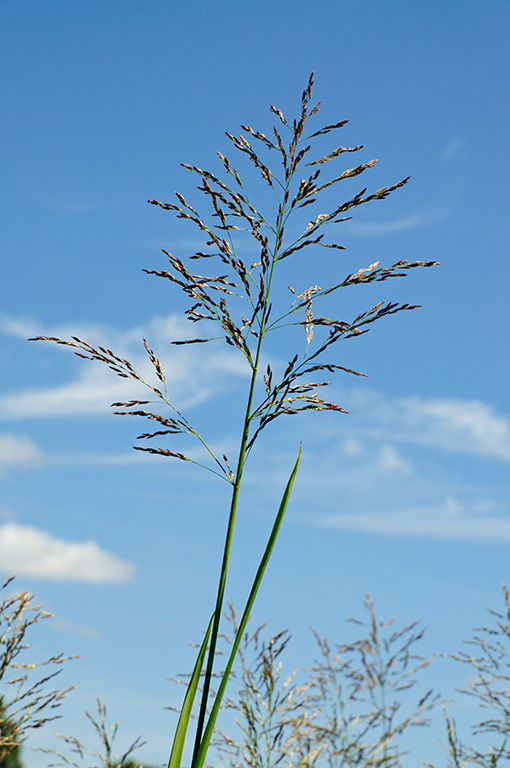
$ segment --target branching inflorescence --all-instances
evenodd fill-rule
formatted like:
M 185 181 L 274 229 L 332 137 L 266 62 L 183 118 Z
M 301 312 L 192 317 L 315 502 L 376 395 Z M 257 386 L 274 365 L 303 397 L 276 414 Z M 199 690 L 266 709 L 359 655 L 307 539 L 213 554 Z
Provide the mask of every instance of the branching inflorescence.
M 398 261 L 385 268 L 375 262 L 324 288 L 315 285 L 298 294 L 290 287 L 291 301 L 283 310 L 273 310 L 274 279 L 280 262 L 311 246 L 343 250 L 340 244 L 323 241 L 325 225 L 346 221 L 352 208 L 384 198 L 407 183 L 408 178 L 367 195 L 365 188 L 327 212 L 315 214 L 300 234 L 290 233 L 291 214 L 316 203 L 320 193 L 375 166 L 375 160 L 355 166 L 326 181 L 318 181 L 327 164 L 348 153 L 358 152 L 364 146 L 340 147 L 317 159 L 309 160 L 314 139 L 344 127 L 345 120 L 326 126 L 306 136 L 307 122 L 318 112 L 320 102 L 310 109 L 313 73 L 302 96 L 300 117 L 289 124 L 280 109 L 270 106 L 280 123 L 271 138 L 247 125 L 241 126 L 246 135 L 226 135 L 237 150 L 247 157 L 277 199 L 274 220 L 260 213 L 251 201 L 242 178 L 225 155 L 217 152 L 232 187 L 210 172 L 188 164 L 182 166 L 200 179 L 198 190 L 208 198 L 212 208 L 211 223 L 207 223 L 183 195 L 176 191 L 177 203 L 149 202 L 192 222 L 204 236 L 206 250 L 192 254 L 189 258 L 219 265 L 210 275 L 195 274 L 182 260 L 164 250 L 169 262 L 168 270 L 143 270 L 177 284 L 191 301 L 185 314 L 192 323 L 206 322 L 208 330 L 213 322 L 222 330 L 214 335 L 171 342 L 175 344 L 200 344 L 223 338 L 229 346 L 239 349 L 251 371 L 251 376 L 237 462 L 232 468 L 226 456 L 219 456 L 171 401 L 160 362 L 144 338 L 143 342 L 155 372 L 156 384 L 147 383 L 130 363 L 105 347 L 93 347 L 75 336 L 68 340 L 44 336 L 36 337 L 72 347 L 78 356 L 103 362 L 119 376 L 143 383 L 171 411 L 161 415 L 145 408 L 150 400 L 134 400 L 113 403 L 117 414 L 141 416 L 157 424 L 157 428 L 139 435 L 140 441 L 186 433 L 199 441 L 207 451 L 211 462 L 202 465 L 233 485 L 229 517 L 215 609 L 188 691 L 170 763 L 175 768 L 180 764 L 185 733 L 208 646 L 208 656 L 195 742 L 193 768 L 203 765 L 218 708 L 238 645 L 234 642 L 229 663 L 206 724 L 208 699 L 239 492 L 245 463 L 255 440 L 265 427 L 281 415 L 293 415 L 306 410 L 345 412 L 339 405 L 322 398 L 318 393 L 331 382 L 309 380 L 342 371 L 361 377 L 365 374 L 340 365 L 332 358 L 333 346 L 339 341 L 366 333 L 372 323 L 397 312 L 414 309 L 415 305 L 381 302 L 348 321 L 314 314 L 312 304 L 342 288 L 405 276 L 411 268 L 432 266 L 438 262 Z M 262 358 L 263 341 L 269 333 L 288 326 L 303 326 L 301 350 L 293 353 L 280 378 Z M 241 637 L 285 510 L 299 462 L 298 457 L 277 514 L 239 629 Z M 239 255 L 235 237 L 237 232 L 248 233 L 256 242 L 259 260 L 251 265 Z M 266 152 L 279 154 L 284 171 L 271 170 L 252 147 L 257 141 Z M 135 446 L 139 450 L 200 463 L 172 448 Z M 257 403 L 259 379 L 265 384 L 261 399 Z
M 34 603 L 33 595 L 25 591 L 9 594 L 0 601 L 0 683 L 3 689 L 0 698 L 0 765 L 7 765 L 12 755 L 17 754 L 21 743 L 25 740 L 29 731 L 41 728 L 44 724 L 54 720 L 60 715 L 54 714 L 71 688 L 48 690 L 48 685 L 53 685 L 56 677 L 62 670 L 63 663 L 72 658 L 59 654 L 43 661 L 28 661 L 27 657 L 31 644 L 27 641 L 27 637 L 35 626 L 53 615 Z M 1 590 L 10 589 L 13 577 L 0 586 Z

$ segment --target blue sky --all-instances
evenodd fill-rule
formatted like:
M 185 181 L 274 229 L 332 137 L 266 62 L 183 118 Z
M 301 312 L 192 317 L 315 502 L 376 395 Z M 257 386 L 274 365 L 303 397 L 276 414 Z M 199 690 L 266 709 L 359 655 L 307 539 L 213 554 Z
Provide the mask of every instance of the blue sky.
M 141 732 L 150 742 L 140 756 L 157 764 L 166 762 L 172 721 L 163 708 L 179 699 L 167 678 L 191 667 L 193 652 L 187 644 L 200 638 L 213 598 L 229 487 L 199 469 L 130 450 L 141 425 L 111 415 L 110 403 L 138 394 L 122 380 L 56 346 L 26 343 L 33 335 L 77 336 L 113 349 L 144 369 L 147 364 L 141 340 L 144 335 L 163 362 L 174 400 L 220 450 L 234 456 L 248 375 L 241 359 L 227 346 L 170 347 L 168 341 L 189 332 L 183 313 L 187 306 L 176 288 L 143 274 L 141 269 L 165 269 L 162 247 L 184 258 L 201 246 L 193 229 L 145 200 L 170 200 L 176 188 L 198 203 L 192 177 L 178 164 L 185 161 L 221 173 L 216 151 L 230 150 L 224 131 L 238 133 L 243 123 L 269 134 L 273 124 L 270 103 L 295 116 L 310 71 L 316 71 L 315 97 L 323 103 L 315 127 L 347 118 L 350 122 L 324 146 L 365 144 L 354 164 L 378 158 L 378 165 L 350 183 L 349 191 L 375 190 L 411 175 L 410 183 L 383 202 L 361 207 L 334 235 L 348 249 L 334 254 L 313 252 L 288 267 L 296 286 L 322 285 L 376 261 L 438 260 L 443 266 L 411 272 L 407 279 L 351 289 L 340 311 L 367 309 L 372 298 L 421 304 L 422 309 L 381 320 L 368 334 L 343 346 L 339 363 L 368 373 L 369 380 L 338 375 L 331 390 L 348 415 L 311 413 L 269 427 L 248 466 L 228 597 L 240 606 L 282 490 L 302 439 L 303 459 L 292 502 L 256 608 L 256 619 L 292 631 L 288 667 L 306 666 L 315 654 L 308 626 L 341 641 L 346 617 L 361 614 L 364 594 L 370 590 L 380 615 L 422 620 L 428 629 L 423 652 L 453 651 L 484 617 L 484 606 L 498 607 L 500 582 L 508 582 L 510 422 L 508 406 L 508 249 L 504 224 L 508 206 L 507 3 L 377 2 L 172 2 L 7 2 L 0 9 L 5 38 L 1 53 L 4 114 L 0 127 L 2 154 L 2 296 L 0 311 L 0 568 L 53 613 L 33 651 L 80 653 L 65 675 L 80 688 L 69 696 L 59 730 L 88 738 L 83 709 L 92 710 L 99 691 L 127 742 Z M 430 682 L 451 695 L 459 671 L 438 664 Z M 287 362 L 286 336 L 269 351 L 275 365 Z M 56 746 L 49 730 L 31 741 Z M 41 755 L 29 757 L 34 766 L 47 764 Z

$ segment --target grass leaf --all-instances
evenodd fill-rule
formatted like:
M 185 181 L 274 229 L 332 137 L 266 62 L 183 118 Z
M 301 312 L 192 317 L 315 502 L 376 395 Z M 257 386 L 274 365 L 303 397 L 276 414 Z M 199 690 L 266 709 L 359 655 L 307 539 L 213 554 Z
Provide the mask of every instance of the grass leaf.
M 192 768 L 203 768 L 207 752 L 231 670 L 249 618 L 256 596 L 280 529 L 300 462 L 302 449 L 300 445 L 298 456 L 286 486 L 266 547 L 258 568 L 236 635 L 228 661 L 219 686 L 199 748 L 192 764 Z M 173 765 L 168 768 L 179 768 Z
M 211 618 L 194 667 L 188 686 L 180 714 L 169 761 L 168 768 L 180 768 L 187 730 L 191 715 L 192 709 L 200 678 L 208 645 L 214 617 L 214 613 Z

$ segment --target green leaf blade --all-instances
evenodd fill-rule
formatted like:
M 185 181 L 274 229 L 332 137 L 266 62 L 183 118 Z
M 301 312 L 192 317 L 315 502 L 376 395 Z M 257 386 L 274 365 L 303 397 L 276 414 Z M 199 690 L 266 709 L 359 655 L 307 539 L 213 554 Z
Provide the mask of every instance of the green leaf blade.
M 210 637 L 214 617 L 214 613 L 210 620 L 204 639 L 200 648 L 192 675 L 189 682 L 180 715 L 172 747 L 168 768 L 181 768 L 182 755 L 184 748 L 187 730 L 191 716 L 192 709 L 198 686 Z
M 263 555 L 258 568 L 238 629 L 226 667 L 221 680 L 197 754 L 192 764 L 192 768 L 203 768 L 206 756 L 213 733 L 216 721 L 233 664 L 243 635 L 261 582 L 276 541 L 288 503 L 301 458 L 302 447 L 300 446 L 298 456 L 288 481 Z M 168 768 L 180 768 L 175 765 Z

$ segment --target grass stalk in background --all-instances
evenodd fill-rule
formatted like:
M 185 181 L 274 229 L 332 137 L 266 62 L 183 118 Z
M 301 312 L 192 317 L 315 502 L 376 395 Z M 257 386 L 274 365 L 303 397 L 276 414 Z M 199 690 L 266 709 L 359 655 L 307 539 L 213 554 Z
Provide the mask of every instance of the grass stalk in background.
M 351 643 L 336 643 L 333 650 L 327 641 L 314 632 L 320 652 L 320 658 L 310 670 L 311 690 L 318 714 L 314 724 L 312 742 L 320 747 L 321 763 L 330 768 L 349 766 L 380 766 L 391 768 L 401 766 L 404 753 L 401 743 L 402 736 L 411 728 L 429 724 L 431 712 L 437 704 L 439 698 L 431 689 L 422 692 L 415 701 L 406 693 L 416 687 L 419 673 L 430 664 L 431 659 L 424 658 L 416 652 L 415 647 L 422 639 L 424 631 L 416 621 L 399 629 L 395 627 L 395 618 L 387 621 L 377 617 L 371 598 L 368 594 L 364 605 L 369 615 L 368 623 L 353 618 L 348 620 L 362 628 L 364 635 Z M 401 701 L 404 694 L 405 704 Z
M 369 613 L 369 621 L 348 620 L 361 628 L 360 636 L 352 641 L 332 644 L 313 630 L 320 656 L 310 667 L 283 674 L 286 650 L 291 636 L 285 630 L 268 637 L 265 624 L 253 631 L 240 632 L 241 626 L 231 605 L 227 617 L 232 629 L 222 636 L 227 642 L 227 657 L 231 658 L 234 643 L 239 644 L 230 696 L 223 700 L 223 708 L 234 713 L 234 723 L 217 730 L 212 743 L 216 750 L 214 765 L 238 768 L 403 768 L 406 734 L 417 726 L 428 726 L 439 698 L 419 679 L 432 661 L 415 652 L 425 633 L 416 621 L 399 629 L 395 619 L 388 621 L 378 618 L 369 595 L 364 605 Z M 445 760 L 438 764 L 420 761 L 430 768 L 505 768 L 509 761 L 508 738 L 510 731 L 510 603 L 507 589 L 503 586 L 504 612 L 488 610 L 496 622 L 475 630 L 464 645 L 475 650 L 439 656 L 468 666 L 468 690 L 459 690 L 484 712 L 480 722 L 475 707 L 471 715 L 475 723 L 471 728 L 475 743 L 461 736 L 451 712 L 444 711 L 446 727 Z M 69 757 L 54 749 L 38 750 L 60 759 L 49 766 L 65 765 L 77 768 L 143 768 L 131 755 L 144 744 L 140 736 L 119 756 L 112 747 L 117 735 L 118 723 L 108 724 L 106 708 L 98 696 L 96 717 L 86 712 L 101 746 L 93 751 L 75 737 L 56 734 L 68 746 Z M 0 704 L 0 767 L 21 768 L 19 745 L 28 727 L 38 727 L 54 717 L 40 717 L 44 708 L 60 700 L 65 692 L 44 690 L 52 675 L 39 681 L 37 699 L 26 699 L 27 711 L 39 719 L 15 720 L 11 702 Z M 10 651 L 9 634 L 4 631 L 0 648 L 0 664 L 4 671 L 19 669 Z M 13 615 L 4 609 L 19 602 L 20 593 L 0 606 L 1 622 Z M 23 621 L 23 648 L 29 647 L 26 636 L 37 622 Z M 208 640 L 207 632 L 199 653 L 197 668 L 201 667 Z M 195 670 L 191 687 L 199 683 Z M 434 732 L 427 743 L 439 741 Z M 41 609 L 34 605 L 36 617 Z
M 36 337 L 72 347 L 78 356 L 101 362 L 122 377 L 143 383 L 164 409 L 164 415 L 144 408 L 155 400 L 135 400 L 114 403 L 118 414 L 139 416 L 157 424 L 157 429 L 138 436 L 143 442 L 184 433 L 198 441 L 207 458 L 199 461 L 171 448 L 139 446 L 135 449 L 200 464 L 233 486 L 208 648 L 202 647 L 198 664 L 207 653 L 194 744 L 192 768 L 203 767 L 218 710 L 235 654 L 286 509 L 300 458 L 300 451 L 281 502 L 244 610 L 230 660 L 210 709 L 209 692 L 212 679 L 243 472 L 255 441 L 271 422 L 283 415 L 294 415 L 306 410 L 346 412 L 337 404 L 322 398 L 318 392 L 330 383 L 323 378 L 340 370 L 358 376 L 366 375 L 339 364 L 333 348 L 339 341 L 363 335 L 375 321 L 415 306 L 382 301 L 362 311 L 352 319 L 336 318 L 314 313 L 312 305 L 343 288 L 406 276 L 409 269 L 432 266 L 438 262 L 399 261 L 382 268 L 377 261 L 342 278 L 335 276 L 325 289 L 316 285 L 296 291 L 290 286 L 290 302 L 275 289 L 282 262 L 300 251 L 312 248 L 316 259 L 322 247 L 341 252 L 343 245 L 323 241 L 326 226 L 348 220 L 351 210 L 366 203 L 381 200 L 407 183 L 408 178 L 369 194 L 363 189 L 339 203 L 331 194 L 344 180 L 359 176 L 375 165 L 374 159 L 318 181 L 328 165 L 362 149 L 362 144 L 351 147 L 338 146 L 314 156 L 311 149 L 322 142 L 322 137 L 344 127 L 346 119 L 315 130 L 307 124 L 319 111 L 319 103 L 311 107 L 313 73 L 302 95 L 300 115 L 289 123 L 279 108 L 270 106 L 278 121 L 269 138 L 263 133 L 243 124 L 244 135 L 226 134 L 233 146 L 260 175 L 275 206 L 271 214 L 262 214 L 267 195 L 262 195 L 263 205 L 256 207 L 248 185 L 224 154 L 218 154 L 231 186 L 212 173 L 184 163 L 183 167 L 199 179 L 198 189 L 210 202 L 210 220 L 206 219 L 177 191 L 177 203 L 149 202 L 192 223 L 205 238 L 205 249 L 189 257 L 217 267 L 206 276 L 195 273 L 179 258 L 164 250 L 170 264 L 167 270 L 144 270 L 177 285 L 191 302 L 186 314 L 191 323 L 205 325 L 206 336 L 171 342 L 175 344 L 206 344 L 222 339 L 242 356 L 251 374 L 236 464 L 232 469 L 227 457 L 217 455 L 213 446 L 176 407 L 168 393 L 162 365 L 144 338 L 144 346 L 155 371 L 155 383 L 146 382 L 127 360 L 104 347 L 96 348 L 78 338 Z M 284 327 L 299 331 L 282 372 L 274 371 L 267 361 L 267 336 Z M 170 762 L 171 768 L 180 768 L 184 735 L 190 720 L 195 689 L 191 680 Z M 253 265 L 243 259 L 235 238 L 240 230 L 252 237 L 258 249 L 258 260 Z M 319 197 L 325 202 L 305 226 L 300 213 L 305 206 L 315 206 Z M 254 149 L 255 145 L 280 161 L 271 167 Z
M 64 765 L 74 768 L 83 768 L 85 761 L 89 764 L 91 759 L 96 766 L 104 768 L 141 768 L 138 762 L 132 762 L 131 757 L 134 752 L 146 743 L 141 737 L 137 737 L 121 756 L 114 752 L 113 743 L 117 736 L 119 723 L 115 722 L 108 726 L 107 719 L 107 708 L 102 702 L 99 696 L 97 696 L 97 717 L 86 711 L 86 716 L 92 725 L 101 745 L 101 750 L 91 750 L 87 747 L 76 737 L 56 734 L 68 747 L 72 756 L 68 757 L 54 749 L 39 748 L 38 751 L 53 756 L 64 762 L 53 762 L 48 764 L 48 768 Z
M 467 743 L 460 737 L 454 718 L 445 710 L 444 714 L 446 730 L 446 747 L 448 758 L 448 768 L 464 768 L 468 766 L 479 766 L 483 768 L 504 768 L 510 764 L 510 598 L 507 587 L 503 583 L 502 590 L 504 605 L 502 612 L 487 608 L 489 614 L 495 619 L 495 625 L 474 628 L 472 638 L 463 642 L 467 649 L 454 654 L 441 654 L 446 658 L 452 659 L 467 666 L 469 677 L 468 687 L 457 692 L 475 702 L 483 713 L 483 718 L 471 726 L 472 736 L 476 737 L 476 745 Z M 429 768 L 437 768 L 428 762 Z
M 369 621 L 349 620 L 361 628 L 361 636 L 352 642 L 331 644 L 313 629 L 320 656 L 310 668 L 282 676 L 283 658 L 290 636 L 287 631 L 279 632 L 268 640 L 264 637 L 264 626 L 244 635 L 236 684 L 237 695 L 228 699 L 225 706 L 235 713 L 235 728 L 226 733 L 221 732 L 215 740 L 220 764 L 233 768 L 276 768 L 281 765 L 289 768 L 400 768 L 405 752 L 401 740 L 413 727 L 429 725 L 431 713 L 440 698 L 430 690 L 423 689 L 418 677 L 431 661 L 415 652 L 424 632 L 417 622 L 397 629 L 395 619 L 385 621 L 377 617 L 371 598 L 367 596 L 365 607 L 369 614 Z M 231 609 L 229 617 L 237 634 L 236 614 Z M 422 689 L 418 695 L 414 690 L 419 685 Z
M 18 764 L 20 748 L 28 733 L 59 717 L 56 711 L 71 688 L 48 690 L 48 685 L 53 686 L 55 677 L 59 674 L 65 661 L 70 659 L 61 653 L 43 661 L 36 661 L 27 655 L 31 646 L 28 637 L 36 625 L 53 615 L 34 603 L 34 596 L 25 591 L 9 594 L 0 601 L 0 681 L 2 692 L 0 696 L 0 765 L 10 765 L 15 768 Z M 14 578 L 9 578 L 0 588 L 8 592 Z

